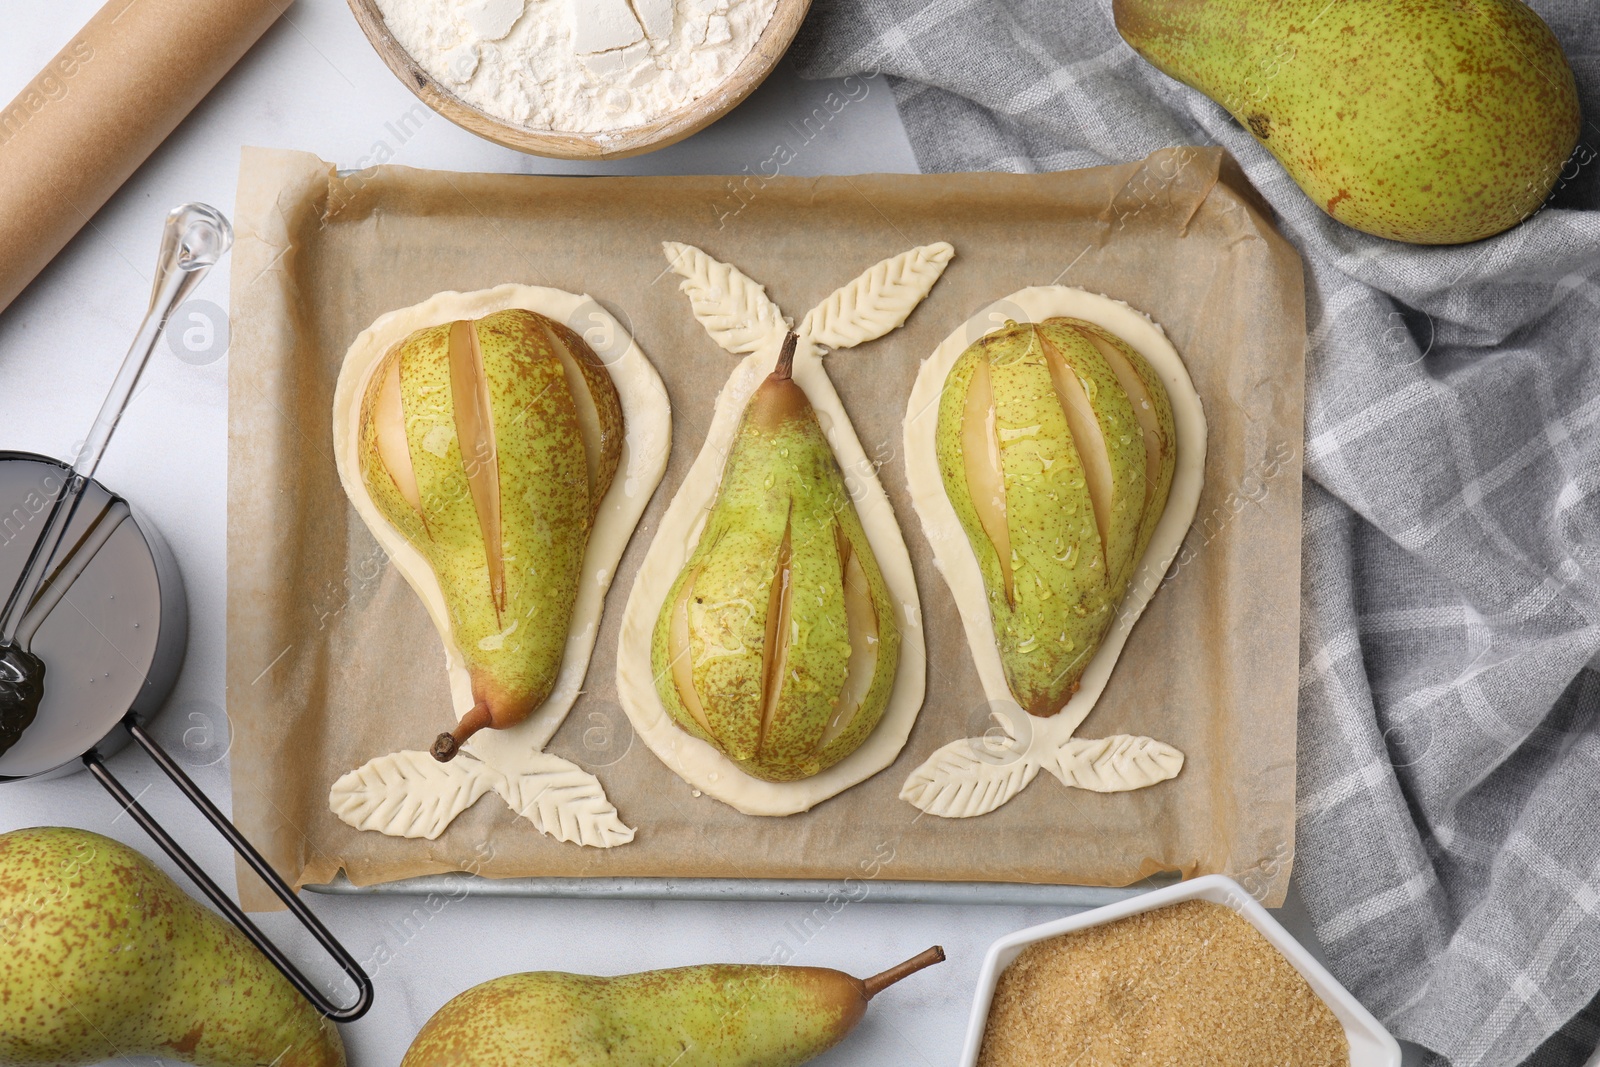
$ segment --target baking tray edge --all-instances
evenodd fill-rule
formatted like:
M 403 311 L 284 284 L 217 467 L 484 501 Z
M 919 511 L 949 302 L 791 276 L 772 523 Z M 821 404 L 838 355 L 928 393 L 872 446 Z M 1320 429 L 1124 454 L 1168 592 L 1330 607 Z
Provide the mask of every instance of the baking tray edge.
M 819 903 L 844 897 L 862 902 L 909 904 L 1016 905 L 1045 905 L 1092 908 L 1120 901 L 1169 884 L 1177 879 L 1148 879 L 1128 888 L 1008 883 L 853 880 L 854 886 L 831 880 L 792 879 L 568 878 L 519 878 L 491 879 L 465 872 L 430 875 L 357 887 L 341 872 L 329 883 L 304 885 L 308 892 L 333 895 L 470 895 L 595 900 L 771 901 Z

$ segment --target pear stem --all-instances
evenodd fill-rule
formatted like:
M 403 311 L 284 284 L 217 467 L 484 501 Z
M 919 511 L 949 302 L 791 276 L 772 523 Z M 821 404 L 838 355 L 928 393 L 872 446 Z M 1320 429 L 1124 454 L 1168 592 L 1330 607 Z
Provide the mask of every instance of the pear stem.
M 480 701 L 459 721 L 453 731 L 439 734 L 430 749 L 432 756 L 440 762 L 448 762 L 455 757 L 464 743 L 480 730 L 492 726 L 492 719 L 486 703 Z
M 781 381 L 790 380 L 792 376 L 792 365 L 798 342 L 797 334 L 791 331 L 786 335 L 774 370 L 771 375 L 772 380 Z
M 934 946 L 907 960 L 863 981 L 864 995 L 869 1000 L 884 989 L 912 974 L 936 963 L 942 962 L 947 958 L 942 946 Z

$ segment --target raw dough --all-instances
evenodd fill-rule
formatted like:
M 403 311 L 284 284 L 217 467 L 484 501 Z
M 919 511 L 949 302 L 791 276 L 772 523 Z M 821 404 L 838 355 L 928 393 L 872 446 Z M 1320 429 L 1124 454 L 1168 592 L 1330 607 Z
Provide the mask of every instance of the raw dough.
M 359 474 L 357 422 L 368 379 L 384 355 L 413 331 L 439 323 L 482 317 L 507 308 L 529 309 L 568 325 L 588 341 L 606 365 L 617 388 L 625 420 L 625 439 L 617 473 L 596 517 L 584 561 L 580 589 L 558 679 L 549 697 L 526 721 L 507 730 L 481 730 L 464 747 L 482 773 L 515 810 L 526 815 L 534 798 L 527 795 L 528 775 L 563 774 L 561 788 L 572 789 L 571 771 L 590 777 L 579 767 L 542 752 L 579 695 L 597 634 L 604 597 L 626 544 L 665 470 L 671 439 L 670 409 L 661 380 L 637 344 L 614 318 L 590 297 L 542 287 L 509 284 L 471 293 L 443 292 L 419 304 L 384 315 L 358 337 L 347 352 L 336 388 L 333 416 L 335 455 L 342 485 L 359 514 L 422 601 L 443 639 L 455 713 L 458 718 L 473 706 L 470 677 L 461 654 L 450 639 L 450 623 L 442 592 L 425 558 L 389 525 L 372 503 Z M 349 824 L 398 836 L 435 838 L 464 807 L 453 800 L 468 785 L 457 776 L 421 774 L 407 751 L 377 760 L 339 780 L 329 801 L 334 811 Z M 612 844 L 631 839 L 633 832 L 620 824 L 565 840 Z M 596 781 L 583 802 L 589 810 L 600 785 Z M 397 793 L 386 801 L 377 797 L 379 786 Z
M 652 631 L 669 590 L 696 545 L 720 485 L 723 463 L 748 399 L 772 369 L 788 326 L 785 318 L 755 281 L 694 247 L 673 243 L 664 247 L 697 316 L 719 346 L 745 356 L 719 394 L 707 439 L 661 522 L 628 600 L 618 650 L 618 695 L 636 730 L 654 752 L 689 785 L 748 814 L 778 816 L 804 811 L 889 766 L 902 748 L 924 697 L 926 666 L 919 600 L 907 550 L 890 504 L 823 366 L 823 337 L 834 347 L 846 347 L 881 336 L 899 326 L 932 288 L 955 250 L 943 242 L 918 248 L 881 263 L 828 298 L 803 320 L 792 376 L 809 397 L 842 470 L 889 590 L 900 605 L 902 640 L 894 686 L 883 719 L 861 747 L 834 766 L 800 782 L 772 783 L 750 777 L 713 747 L 681 730 L 666 712 L 656 690 L 651 661 Z
M 1050 770 L 1066 784 L 1105 792 L 1139 788 L 1174 777 L 1182 767 L 1182 753 L 1151 738 L 1115 737 L 1089 741 L 1071 736 L 1101 696 L 1132 627 L 1155 592 L 1194 519 L 1204 475 L 1206 428 L 1204 410 L 1182 361 L 1159 325 L 1121 301 L 1068 286 L 1027 288 L 996 302 L 953 332 L 922 365 L 909 400 L 903 435 L 909 491 L 938 566 L 956 601 L 985 694 L 1006 737 L 967 738 L 940 749 L 908 778 L 900 796 L 923 810 L 947 817 L 972 817 L 995 809 L 1028 784 L 1041 768 Z M 951 368 L 971 343 L 1010 320 L 1038 322 L 1057 315 L 1093 322 L 1116 334 L 1144 356 L 1165 384 L 1172 404 L 1177 440 L 1176 469 L 1167 504 L 1121 605 L 1117 620 L 1083 674 L 1080 688 L 1063 709 L 1052 718 L 1031 717 L 1017 705 L 1007 685 L 976 555 L 945 493 L 936 455 L 939 398 Z

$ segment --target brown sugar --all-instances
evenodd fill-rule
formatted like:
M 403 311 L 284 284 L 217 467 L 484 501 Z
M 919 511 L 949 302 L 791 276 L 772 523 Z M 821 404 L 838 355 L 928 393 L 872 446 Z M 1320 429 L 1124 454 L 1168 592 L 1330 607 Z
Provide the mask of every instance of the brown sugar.
M 1252 925 L 1228 908 L 1208 901 L 1190 900 L 1032 944 L 1000 975 L 979 1057 L 979 1067 L 1131 1067 L 1135 1065 L 1246 1067 L 1349 1067 L 1349 1045 L 1337 1018 L 1293 967 Z

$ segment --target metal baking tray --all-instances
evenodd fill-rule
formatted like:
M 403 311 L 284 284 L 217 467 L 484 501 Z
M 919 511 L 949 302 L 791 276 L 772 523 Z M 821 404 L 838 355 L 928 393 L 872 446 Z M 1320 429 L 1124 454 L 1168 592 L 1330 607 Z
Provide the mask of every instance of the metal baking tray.
M 309 892 L 338 895 L 462 895 L 467 894 L 491 896 L 595 900 L 656 900 L 782 902 L 820 903 L 843 896 L 856 897 L 865 885 L 864 903 L 1053 906 L 1091 908 L 1121 901 L 1177 881 L 1175 877 L 1147 879 L 1133 886 L 1116 888 L 1087 886 L 973 882 L 938 882 L 861 880 L 852 888 L 837 880 L 625 878 L 525 878 L 489 879 L 463 871 L 362 886 L 353 885 L 342 872 L 330 883 L 305 885 Z

